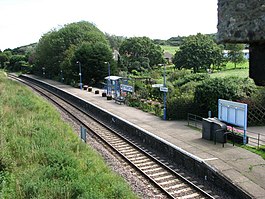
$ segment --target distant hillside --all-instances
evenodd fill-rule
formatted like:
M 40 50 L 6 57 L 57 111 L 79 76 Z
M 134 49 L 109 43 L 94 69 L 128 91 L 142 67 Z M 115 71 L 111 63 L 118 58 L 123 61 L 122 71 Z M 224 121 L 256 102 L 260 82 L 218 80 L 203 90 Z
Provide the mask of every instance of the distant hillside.
M 31 44 L 15 48 L 11 50 L 13 54 L 24 55 L 28 53 L 26 52 L 29 52 L 36 47 L 37 43 L 32 43 L 34 44 Z

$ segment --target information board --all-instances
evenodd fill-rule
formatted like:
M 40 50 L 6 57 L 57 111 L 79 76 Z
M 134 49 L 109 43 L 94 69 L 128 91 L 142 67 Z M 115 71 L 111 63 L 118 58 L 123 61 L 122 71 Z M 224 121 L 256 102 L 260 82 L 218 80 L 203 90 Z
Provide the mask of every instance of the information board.
M 218 101 L 218 119 L 227 123 L 244 128 L 244 143 L 246 143 L 246 139 L 247 121 L 247 104 L 236 102 L 220 99 Z

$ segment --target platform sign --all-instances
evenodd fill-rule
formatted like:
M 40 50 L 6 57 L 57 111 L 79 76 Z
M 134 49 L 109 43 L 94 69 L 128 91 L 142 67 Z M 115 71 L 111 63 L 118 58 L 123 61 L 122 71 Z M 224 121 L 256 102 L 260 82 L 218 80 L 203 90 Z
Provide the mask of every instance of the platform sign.
M 128 85 L 122 84 L 121 85 L 121 89 L 122 91 L 133 92 L 133 87 Z
M 230 101 L 221 99 L 219 99 L 218 102 L 218 119 L 221 121 L 227 122 L 227 123 L 235 125 L 244 128 L 244 144 L 246 144 L 246 139 L 247 121 L 247 104 Z
M 160 87 L 160 91 L 164 92 L 168 92 L 168 88 L 166 87 Z
M 153 83 L 152 88 L 158 88 L 163 87 L 163 84 L 154 84 Z

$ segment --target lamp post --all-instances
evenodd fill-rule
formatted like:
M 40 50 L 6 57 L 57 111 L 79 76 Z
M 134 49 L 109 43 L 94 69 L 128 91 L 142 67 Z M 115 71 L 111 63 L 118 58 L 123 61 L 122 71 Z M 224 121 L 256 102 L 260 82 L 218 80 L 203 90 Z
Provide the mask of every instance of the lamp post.
M 64 80 L 63 75 L 63 70 L 59 71 L 61 72 L 61 82 L 65 81 Z
M 110 63 L 109 62 L 105 62 L 105 64 L 108 64 L 108 78 L 107 91 L 107 95 L 110 96 L 111 94 L 110 93 L 111 89 L 110 82 L 111 84 L 110 77 Z
M 166 95 L 167 91 L 166 84 L 166 71 L 165 64 L 159 64 L 159 66 L 164 66 L 163 77 L 163 90 L 164 94 L 163 101 L 164 105 L 163 112 L 163 120 L 166 120 L 166 100 L 167 102 Z
M 82 91 L 82 78 L 81 69 L 81 65 L 80 61 L 75 62 L 78 64 L 79 64 L 79 69 L 80 83 L 80 88 Z
M 45 67 L 42 67 L 43 77 L 45 76 Z

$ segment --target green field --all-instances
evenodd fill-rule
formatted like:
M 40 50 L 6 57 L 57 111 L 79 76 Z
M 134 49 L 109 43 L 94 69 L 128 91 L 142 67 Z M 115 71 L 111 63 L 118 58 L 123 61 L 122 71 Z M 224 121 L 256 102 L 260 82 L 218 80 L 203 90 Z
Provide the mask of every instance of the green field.
M 231 76 L 244 77 L 248 77 L 249 75 L 249 62 L 248 62 L 237 64 L 236 69 L 233 63 L 229 62 L 228 62 L 224 68 L 220 71 L 214 71 L 214 73 L 211 73 L 211 77 L 224 77 Z
M 161 47 L 164 51 L 164 52 L 168 52 L 172 54 L 172 55 L 176 54 L 174 53 L 179 50 L 179 47 L 166 45 L 160 45 Z
M 0 71 L 0 158 L 0 198 L 44 198 L 110 198 L 137 198 L 128 185 L 120 176 L 110 170 L 105 164 L 103 159 L 97 152 L 81 141 L 70 126 L 62 120 L 61 116 L 55 108 L 28 89 L 16 82 L 7 79 L 6 75 Z
M 236 69 L 232 70 L 228 70 L 217 72 L 211 73 L 210 76 L 214 78 L 219 77 L 237 76 L 238 77 L 248 77 L 249 75 L 249 69 Z

